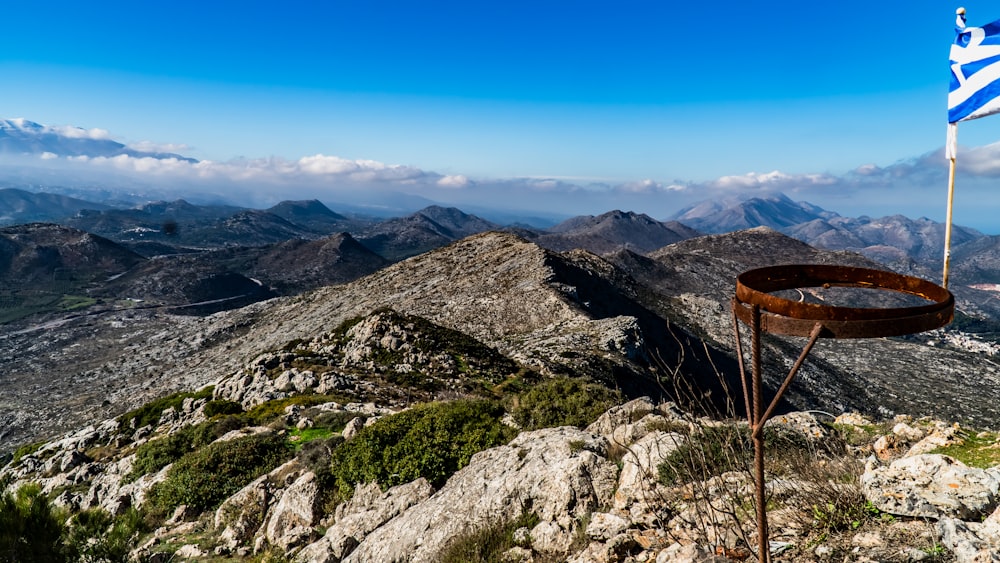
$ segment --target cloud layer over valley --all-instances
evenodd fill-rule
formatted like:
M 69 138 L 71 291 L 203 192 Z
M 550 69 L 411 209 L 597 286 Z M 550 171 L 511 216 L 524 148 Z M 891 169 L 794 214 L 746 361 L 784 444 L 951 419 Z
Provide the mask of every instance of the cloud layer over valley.
M 414 198 L 413 207 L 429 201 L 452 205 L 557 215 L 596 214 L 613 209 L 633 210 L 666 219 L 693 202 L 780 192 L 845 215 L 902 215 L 944 220 L 948 166 L 941 149 L 883 167 L 865 163 L 841 175 L 828 172 L 797 174 L 774 171 L 722 176 L 708 181 L 641 179 L 616 182 L 537 177 L 527 178 L 476 178 L 458 173 L 442 173 L 412 165 L 316 154 L 293 160 L 274 157 L 217 161 L 191 159 L 178 154 L 186 145 L 143 142 L 126 145 L 115 142 L 111 133 L 106 130 L 40 126 L 22 119 L 4 121 L 16 134 L 45 136 L 46 142 L 6 145 L 0 167 L 0 180 L 12 186 L 28 184 L 38 189 L 89 187 L 129 194 L 136 198 L 188 198 L 250 206 L 268 206 L 286 199 L 316 198 L 334 205 L 339 202 L 381 208 L 387 213 L 398 211 L 385 203 L 396 200 L 400 211 L 408 211 L 405 195 Z M 1000 144 L 960 149 L 955 221 L 990 232 L 999 230 L 990 223 L 999 210 L 984 205 L 979 193 L 993 189 L 1000 174 Z M 108 143 L 121 148 L 108 153 Z

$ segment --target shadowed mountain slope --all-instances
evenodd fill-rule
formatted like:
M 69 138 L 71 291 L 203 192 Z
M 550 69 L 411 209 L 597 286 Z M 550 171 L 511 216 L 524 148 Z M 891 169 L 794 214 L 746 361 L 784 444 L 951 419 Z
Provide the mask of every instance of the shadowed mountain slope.
M 679 241 L 699 235 L 697 231 L 675 221 L 665 223 L 657 221 L 646 215 L 616 210 L 599 216 L 583 216 L 570 219 L 531 239 L 538 244 L 551 250 L 560 251 L 583 249 L 601 255 L 622 249 L 626 249 L 641 253 L 649 252 Z
M 455 208 L 445 208 L 437 206 L 432 206 L 411 215 L 382 222 L 363 230 L 357 237 L 359 242 L 374 252 L 392 261 L 399 260 L 438 248 L 462 238 L 474 234 L 495 229 L 499 226 L 472 215 L 466 214 Z
M 13 188 L 0 189 L 0 225 L 9 225 L 39 222 L 54 222 L 75 214 L 83 210 L 98 210 L 107 209 L 106 205 L 51 193 L 36 193 Z

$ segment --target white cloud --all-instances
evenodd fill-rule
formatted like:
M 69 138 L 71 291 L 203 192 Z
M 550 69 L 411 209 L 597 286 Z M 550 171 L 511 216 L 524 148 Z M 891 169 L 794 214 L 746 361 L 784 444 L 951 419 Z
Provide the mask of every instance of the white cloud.
M 58 157 L 59 156 L 54 153 L 50 152 L 44 152 L 40 155 L 40 159 L 44 160 L 48 160 L 57 159 Z
M 111 140 L 110 132 L 104 129 L 96 128 L 90 129 L 86 129 L 70 126 L 57 126 L 49 128 L 55 133 L 68 138 L 74 138 L 100 140 Z
M 150 141 L 141 141 L 127 145 L 128 147 L 137 151 L 151 153 L 170 153 L 181 154 L 190 150 L 190 146 L 185 144 L 167 143 L 157 143 Z
M 988 145 L 959 151 L 957 162 L 959 163 L 963 172 L 970 173 L 981 176 L 993 177 L 1000 176 L 1000 143 L 995 143 Z M 942 157 L 942 166 L 945 161 Z
M 463 175 L 449 175 L 441 177 L 437 180 L 436 184 L 441 187 L 448 188 L 462 188 L 467 187 L 470 183 L 469 179 Z

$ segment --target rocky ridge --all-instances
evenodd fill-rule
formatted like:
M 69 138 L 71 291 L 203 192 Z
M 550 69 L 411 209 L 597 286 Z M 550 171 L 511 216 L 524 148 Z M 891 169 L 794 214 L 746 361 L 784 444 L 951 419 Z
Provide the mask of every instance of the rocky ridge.
M 300 562 L 371 561 L 438 561 L 464 541 L 477 542 L 478 534 L 516 521 L 503 553 L 511 561 L 638 562 L 742 561 L 752 557 L 756 528 L 751 511 L 731 510 L 746 501 L 752 483 L 745 441 L 721 441 L 724 455 L 711 465 L 693 465 L 689 446 L 725 431 L 739 437 L 741 422 L 696 418 L 673 405 L 642 398 L 612 408 L 584 429 L 564 426 L 525 431 L 506 444 L 479 452 L 437 489 L 422 478 L 388 488 L 372 483 L 357 486 L 350 498 L 330 504 L 315 466 L 302 454 L 253 480 L 209 511 L 180 507 L 155 530 L 135 537 L 134 558 L 242 561 L 256 553 L 278 554 Z M 997 434 L 971 432 L 957 424 L 901 416 L 880 425 L 854 413 L 821 423 L 809 413 L 786 413 L 769 423 L 770 440 L 778 440 L 769 469 L 771 549 L 773 561 L 873 560 L 878 561 L 985 561 L 1000 538 L 1000 465 L 973 468 L 944 453 L 975 441 L 984 452 L 996 447 Z M 11 490 L 32 482 L 73 512 L 98 508 L 116 514 L 148 505 L 151 493 L 172 474 L 170 464 L 130 480 L 140 447 L 206 422 L 209 398 L 189 398 L 161 413 L 157 428 L 123 426 L 123 419 L 108 420 L 43 444 L 0 470 Z M 328 402 L 305 408 L 287 407 L 281 419 L 286 428 L 308 428 L 316 417 L 337 413 L 369 422 L 345 426 L 342 439 L 356 440 L 358 430 L 397 411 L 373 405 Z M 285 433 L 275 425 L 226 434 L 217 443 L 256 433 Z M 246 388 L 217 385 L 213 401 L 247 394 Z

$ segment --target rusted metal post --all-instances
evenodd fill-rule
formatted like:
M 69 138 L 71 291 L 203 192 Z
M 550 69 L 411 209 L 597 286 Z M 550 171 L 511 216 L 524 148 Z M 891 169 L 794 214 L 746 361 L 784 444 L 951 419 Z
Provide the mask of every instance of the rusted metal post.
M 953 319 L 954 297 L 946 288 L 918 278 L 871 269 L 824 265 L 789 265 L 767 267 L 744 272 L 737 277 L 736 293 L 732 301 L 734 329 L 741 380 L 754 451 L 755 499 L 758 530 L 758 560 L 762 563 L 770 563 L 769 536 L 766 507 L 764 424 L 771 416 L 819 338 L 865 338 L 904 335 L 946 326 Z M 889 290 L 918 296 L 928 301 L 927 305 L 884 309 L 842 307 L 788 300 L 771 294 L 781 290 L 806 287 L 829 287 L 833 286 Z M 761 349 L 761 337 L 763 332 L 793 336 L 809 336 L 808 341 L 768 406 L 764 409 Z M 740 321 L 751 326 L 751 380 L 748 386 L 739 327 Z
M 758 558 L 761 563 L 769 563 L 769 536 L 766 509 L 766 496 L 764 466 L 764 442 L 762 429 L 763 423 L 763 411 L 761 353 L 761 313 L 759 305 L 753 305 L 751 319 L 752 379 L 753 411 L 751 429 L 754 452 L 755 486 L 755 499 L 758 530 Z

